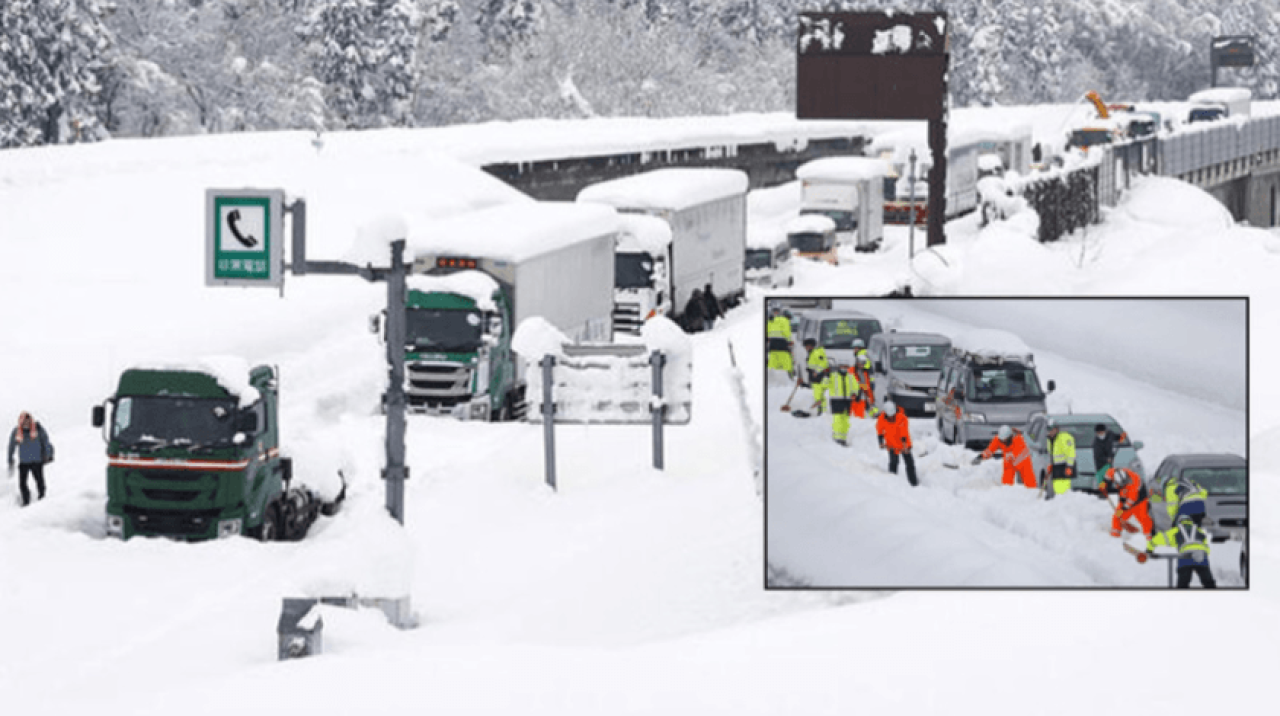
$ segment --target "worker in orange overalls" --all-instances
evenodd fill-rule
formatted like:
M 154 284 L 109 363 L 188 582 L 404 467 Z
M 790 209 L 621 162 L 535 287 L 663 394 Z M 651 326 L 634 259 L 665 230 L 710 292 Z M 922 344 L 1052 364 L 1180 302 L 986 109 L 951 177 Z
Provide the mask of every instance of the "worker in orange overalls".
M 1144 533 L 1149 539 L 1152 535 L 1154 528 L 1149 512 L 1149 501 L 1147 491 L 1137 474 L 1126 468 L 1113 467 L 1107 470 L 1101 490 L 1105 497 L 1110 489 L 1120 497 L 1119 505 L 1113 515 L 1111 535 L 1115 537 L 1121 536 L 1121 525 L 1131 517 L 1136 517 L 1142 528 Z
M 848 368 L 848 375 L 852 378 L 850 381 L 852 393 L 851 397 L 852 401 L 850 409 L 850 414 L 858 418 L 865 418 L 867 414 L 868 403 L 867 394 L 862 385 L 861 380 L 855 367 Z
M 865 343 L 860 339 L 854 339 L 852 346 L 854 356 L 852 369 L 855 373 L 861 386 L 865 405 L 873 418 L 880 412 L 875 407 L 875 401 L 872 371 L 872 364 L 865 347 Z
M 896 475 L 899 455 L 905 464 L 908 481 L 913 487 L 918 485 L 911 449 L 912 445 L 909 433 L 909 422 L 905 412 L 899 411 L 893 401 L 886 400 L 878 417 L 876 427 L 880 446 L 889 452 L 889 471 Z
M 1015 475 L 1020 476 L 1025 487 L 1033 489 L 1037 487 L 1031 463 L 1030 453 L 1019 431 L 1015 431 L 1008 425 L 1002 425 L 984 452 L 973 460 L 971 464 L 978 465 L 982 460 L 992 458 L 997 451 L 1003 451 L 1003 467 L 1002 484 L 1009 486 L 1015 485 Z

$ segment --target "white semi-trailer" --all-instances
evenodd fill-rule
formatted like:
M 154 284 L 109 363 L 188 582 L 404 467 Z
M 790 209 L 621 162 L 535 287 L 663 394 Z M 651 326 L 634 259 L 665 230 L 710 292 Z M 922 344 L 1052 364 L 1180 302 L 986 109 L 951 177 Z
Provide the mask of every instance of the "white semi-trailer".
M 820 214 L 834 220 L 841 246 L 855 246 L 860 251 L 874 251 L 883 241 L 884 195 L 884 178 L 891 174 L 893 168 L 884 160 L 862 157 L 829 157 L 809 162 L 797 168 L 796 176 L 801 182 L 801 214 Z
M 612 334 L 611 316 L 614 292 L 614 250 L 619 222 L 617 213 L 609 207 L 561 202 L 532 202 L 499 206 L 424 225 L 411 235 L 409 247 L 414 257 L 407 301 L 406 390 L 411 408 L 419 412 L 496 420 L 522 417 L 526 407 L 523 360 L 511 350 L 511 337 L 516 327 L 528 317 L 541 316 L 573 341 L 608 341 Z
M 615 330 L 638 333 L 643 322 L 654 315 L 665 315 L 678 321 L 685 315 L 696 288 L 705 291 L 708 286 L 720 307 L 735 305 L 744 292 L 747 175 L 740 170 L 709 168 L 666 168 L 588 186 L 577 195 L 578 202 L 608 205 L 625 214 L 639 214 L 661 218 L 670 229 L 670 241 L 664 246 L 658 241 L 642 238 L 618 245 L 616 275 L 626 279 L 617 288 L 613 318 Z

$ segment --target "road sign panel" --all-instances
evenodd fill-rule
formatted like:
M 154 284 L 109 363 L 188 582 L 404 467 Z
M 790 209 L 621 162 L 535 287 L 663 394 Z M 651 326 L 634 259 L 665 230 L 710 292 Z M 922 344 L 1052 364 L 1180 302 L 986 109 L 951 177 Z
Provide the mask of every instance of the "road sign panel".
M 279 287 L 283 281 L 283 226 L 284 194 L 282 190 L 242 190 L 208 189 L 206 193 L 206 286 L 256 286 Z

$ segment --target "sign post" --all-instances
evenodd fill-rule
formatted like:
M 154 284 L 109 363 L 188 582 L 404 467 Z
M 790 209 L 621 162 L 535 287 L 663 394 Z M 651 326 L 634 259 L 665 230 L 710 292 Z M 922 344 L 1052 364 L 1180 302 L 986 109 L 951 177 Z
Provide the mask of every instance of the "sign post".
M 1237 36 L 1222 36 L 1214 37 L 1211 41 L 1210 55 L 1211 65 L 1211 87 L 1218 87 L 1218 68 L 1223 67 L 1231 67 L 1244 68 L 1253 67 L 1255 63 L 1254 42 L 1254 37 L 1250 35 L 1239 35 Z
M 932 157 L 929 175 L 927 244 L 931 247 L 945 243 L 943 228 L 945 209 L 947 90 L 946 76 L 949 59 L 948 23 L 946 13 L 810 13 L 801 13 L 797 45 L 797 118 L 802 119 L 923 119 L 929 121 L 928 142 Z

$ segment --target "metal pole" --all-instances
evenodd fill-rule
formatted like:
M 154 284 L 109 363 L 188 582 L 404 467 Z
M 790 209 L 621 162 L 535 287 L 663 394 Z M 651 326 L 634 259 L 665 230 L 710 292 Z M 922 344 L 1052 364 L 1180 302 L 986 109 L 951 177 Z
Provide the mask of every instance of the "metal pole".
M 305 241 L 306 229 L 306 203 L 304 199 L 298 198 L 290 205 L 289 210 L 291 217 L 292 242 L 291 259 L 291 271 L 296 276 L 304 275 L 306 271 L 306 245 Z
M 390 367 L 389 388 L 384 399 L 387 420 L 386 435 L 386 465 L 383 476 L 386 481 L 386 503 L 388 511 L 402 526 L 404 521 L 404 484 L 409 472 L 405 463 L 406 399 L 404 389 L 405 371 L 406 319 L 406 268 L 403 256 L 405 239 L 392 241 L 391 269 L 387 278 L 387 356 Z
M 942 118 L 928 120 L 928 139 L 933 161 L 929 174 L 928 221 L 927 246 L 932 247 L 945 244 L 944 224 L 946 208 L 946 180 L 947 154 L 945 108 Z
M 555 415 L 555 407 L 552 395 L 553 368 L 555 364 L 555 357 L 551 355 L 545 355 L 540 363 L 543 376 L 543 390 L 542 411 L 544 431 L 545 478 L 547 483 L 553 490 L 557 490 L 555 463 L 554 429 Z
M 913 259 L 914 255 L 914 240 L 915 210 L 914 206 L 915 198 L 916 166 L 917 156 L 913 147 L 909 154 L 910 170 L 908 179 L 909 181 L 909 210 L 908 214 L 909 234 L 909 258 Z
M 652 383 L 654 402 L 650 409 L 652 415 L 653 435 L 653 468 L 660 470 L 664 470 L 664 461 L 663 426 L 666 407 L 662 402 L 663 394 L 663 368 L 666 362 L 666 358 L 661 351 L 654 351 L 651 355 L 649 361 L 652 367 Z

